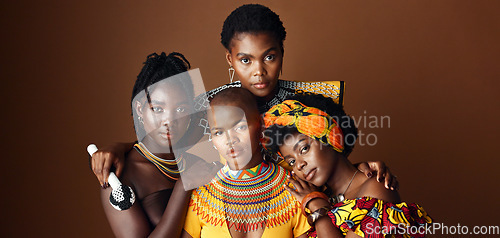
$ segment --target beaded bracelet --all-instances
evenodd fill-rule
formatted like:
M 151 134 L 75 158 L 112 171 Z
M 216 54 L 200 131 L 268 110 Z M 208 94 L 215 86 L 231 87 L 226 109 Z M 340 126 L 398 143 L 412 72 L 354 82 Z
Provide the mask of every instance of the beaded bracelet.
M 308 194 L 303 198 L 302 203 L 302 211 L 305 216 L 308 216 L 310 213 L 306 211 L 307 207 L 307 204 L 312 200 L 316 198 L 321 198 L 328 202 L 329 204 L 329 198 L 323 193 L 316 191 L 315 191 Z
M 318 209 L 311 214 L 307 217 L 307 221 L 311 227 L 312 226 L 314 225 L 314 224 L 319 218 L 324 216 L 328 214 L 328 211 L 331 209 L 328 207 L 323 207 L 319 209 Z

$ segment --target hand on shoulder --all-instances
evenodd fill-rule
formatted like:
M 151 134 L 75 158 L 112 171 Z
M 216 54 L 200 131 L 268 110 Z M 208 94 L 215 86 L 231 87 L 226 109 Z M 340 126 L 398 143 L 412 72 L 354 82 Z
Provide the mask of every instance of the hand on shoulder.
M 372 177 L 372 178 L 365 179 L 367 180 L 362 184 L 361 184 L 356 197 L 363 197 L 365 196 L 380 199 L 378 200 L 383 200 L 387 202 L 398 203 L 401 201 L 400 198 L 398 191 L 385 188 L 384 184 L 377 181 L 375 177 Z

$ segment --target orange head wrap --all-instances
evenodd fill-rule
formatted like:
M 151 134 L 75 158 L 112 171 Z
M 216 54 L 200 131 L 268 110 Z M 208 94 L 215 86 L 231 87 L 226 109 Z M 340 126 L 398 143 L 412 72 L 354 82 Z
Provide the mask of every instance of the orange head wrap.
M 296 100 L 287 100 L 274 106 L 267 112 L 264 115 L 264 123 L 266 129 L 274 125 L 285 126 L 291 126 L 296 128 L 298 132 L 330 145 L 338 152 L 342 153 L 344 149 L 343 134 L 337 123 L 332 117 L 322 110 L 312 107 L 308 107 Z

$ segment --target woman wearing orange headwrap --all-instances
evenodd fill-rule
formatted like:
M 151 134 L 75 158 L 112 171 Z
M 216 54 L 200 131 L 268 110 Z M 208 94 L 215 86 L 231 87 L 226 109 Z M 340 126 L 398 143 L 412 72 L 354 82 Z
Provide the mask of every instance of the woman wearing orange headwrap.
M 295 188 L 286 187 L 302 204 L 303 211 L 308 217 L 308 221 L 314 228 L 310 230 L 309 237 L 341 237 L 345 236 L 360 237 L 384 237 L 389 234 L 399 237 L 421 237 L 425 235 L 425 226 L 433 222 L 423 208 L 416 204 L 401 202 L 398 192 L 393 190 L 388 190 L 373 178 L 368 178 L 360 174 L 358 170 L 347 158 L 351 152 L 357 137 L 357 130 L 352 119 L 344 112 L 342 107 L 329 99 L 318 95 L 298 95 L 275 106 L 265 113 L 264 120 L 266 129 L 265 133 L 267 141 L 266 148 L 281 155 L 288 164 L 293 167 L 294 179 L 289 179 Z

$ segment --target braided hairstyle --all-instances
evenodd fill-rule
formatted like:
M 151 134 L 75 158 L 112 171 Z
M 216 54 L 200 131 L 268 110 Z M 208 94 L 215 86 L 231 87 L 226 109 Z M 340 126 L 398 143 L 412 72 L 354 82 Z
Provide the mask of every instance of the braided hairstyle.
M 230 52 L 230 43 L 234 36 L 239 33 L 270 33 L 279 41 L 280 47 L 283 53 L 283 43 L 286 37 L 286 32 L 282 22 L 277 14 L 267 7 L 259 4 L 248 4 L 240 6 L 236 9 L 228 16 L 224 22 L 221 34 L 221 44 Z
M 325 112 L 336 121 L 341 130 L 343 135 L 344 145 L 343 155 L 347 157 L 353 150 L 358 134 L 358 130 L 353 119 L 344 111 L 343 106 L 336 103 L 331 99 L 317 94 L 306 93 L 304 94 L 297 94 L 287 99 L 298 101 L 307 106 L 317 108 Z M 290 134 L 298 133 L 297 128 L 292 126 L 281 126 L 273 125 L 265 130 L 265 136 L 271 139 L 268 146 L 269 150 L 274 152 L 279 151 L 279 145 L 283 144 L 285 138 Z M 332 147 L 329 143 L 328 146 Z
M 144 90 L 150 103 L 150 98 L 148 88 L 150 86 L 157 82 L 167 78 L 187 71 L 191 67 L 189 62 L 181 53 L 173 52 L 167 55 L 163 51 L 160 55 L 153 53 L 147 56 L 147 58 L 141 71 L 138 76 L 133 88 L 132 97 L 131 102 L 142 91 Z M 190 79 L 188 80 L 173 79 L 179 82 L 188 94 L 188 98 L 194 98 L 194 94 L 193 85 Z
M 173 52 L 167 55 L 163 51 L 161 54 L 153 53 L 148 55 L 143 67 L 136 80 L 133 88 L 131 101 L 132 113 L 133 119 L 137 118 L 136 112 L 134 109 L 134 101 L 141 98 L 145 95 L 149 103 L 151 104 L 150 91 L 154 90 L 154 84 L 165 79 L 169 82 L 179 85 L 183 88 L 188 98 L 193 99 L 194 97 L 194 91 L 193 84 L 190 77 L 186 74 L 182 74 L 191 68 L 190 63 L 181 53 Z M 134 121 L 136 132 L 139 138 L 145 135 L 144 130 L 136 120 Z M 179 77 L 171 77 L 180 74 Z

